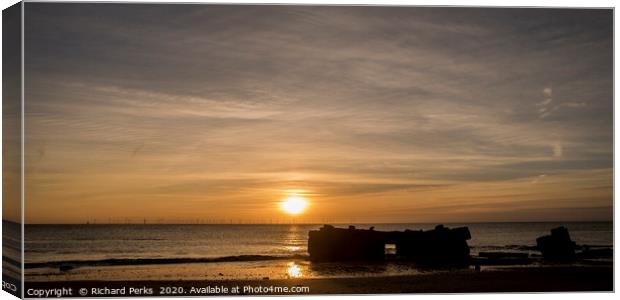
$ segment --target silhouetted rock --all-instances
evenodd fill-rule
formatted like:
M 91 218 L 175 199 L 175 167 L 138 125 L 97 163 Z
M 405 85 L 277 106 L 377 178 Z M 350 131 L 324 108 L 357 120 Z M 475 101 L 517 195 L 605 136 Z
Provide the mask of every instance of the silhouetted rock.
M 575 251 L 576 247 L 576 243 L 571 240 L 568 230 L 562 226 L 561 227 L 555 228 L 551 230 L 551 235 L 542 236 L 536 239 L 537 247 L 541 252 L 544 259 L 548 260 L 563 261 L 568 261 L 576 259 Z
M 434 264 L 468 264 L 470 256 L 469 246 L 466 241 L 472 237 L 467 227 L 451 229 L 438 225 L 434 230 L 424 231 L 416 231 L 406 230 L 402 232 L 385 232 L 377 231 L 372 228 L 368 230 L 360 229 L 351 226 L 347 229 L 334 227 L 330 225 L 324 225 L 319 231 L 309 231 L 308 250 L 311 261 L 356 261 L 381 260 L 385 258 L 386 244 L 394 244 L 396 248 L 396 255 L 414 260 L 421 263 Z
M 309 231 L 308 250 L 312 261 L 347 261 L 357 260 L 361 261 L 372 260 L 380 260 L 384 258 L 385 248 L 385 241 L 383 233 L 372 230 L 365 230 L 357 229 L 350 225 L 348 229 L 336 228 L 330 225 L 324 225 L 319 231 Z
M 471 237 L 469 229 L 465 227 L 450 229 L 441 225 L 437 225 L 434 230 L 422 231 L 407 231 L 396 234 L 395 242 L 398 256 L 403 256 L 417 261 L 421 263 L 436 264 L 464 264 L 468 263 L 470 256 L 470 250 L 467 242 Z

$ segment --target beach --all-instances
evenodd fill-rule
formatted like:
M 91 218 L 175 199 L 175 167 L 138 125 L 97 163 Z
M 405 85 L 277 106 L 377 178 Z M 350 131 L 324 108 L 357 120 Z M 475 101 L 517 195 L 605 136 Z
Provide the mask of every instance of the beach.
M 152 290 L 152 295 L 216 296 L 241 294 L 262 295 L 334 294 L 414 293 L 462 293 L 485 292 L 552 292 L 595 291 L 608 292 L 613 291 L 613 268 L 610 264 L 599 266 L 565 266 L 519 267 L 484 269 L 477 271 L 470 269 L 402 276 L 390 276 L 343 278 L 323 278 L 307 279 L 297 278 L 273 280 L 269 279 L 255 280 L 206 280 L 118 281 L 79 281 L 33 282 L 26 283 L 26 293 L 33 293 L 44 290 L 64 288 L 71 289 L 72 295 L 64 294 L 63 297 L 80 296 L 79 289 L 86 289 L 89 297 L 132 296 L 144 296 L 144 294 L 130 294 L 130 289 L 135 292 Z M 125 294 L 110 294 L 123 288 Z M 103 293 L 99 295 L 93 294 L 93 287 Z M 282 288 L 288 288 L 292 292 L 284 292 Z M 234 293 L 235 287 L 239 287 L 238 293 Z
M 537 236 L 543 235 L 557 223 L 501 223 L 497 224 L 471 224 L 473 237 L 470 241 L 472 260 L 466 268 L 450 268 L 428 265 L 392 255 L 377 261 L 315 262 L 308 257 L 307 242 L 308 231 L 315 229 L 318 225 L 49 225 L 27 226 L 25 267 L 26 297 L 55 297 L 49 293 L 61 293 L 65 297 L 79 296 L 82 288 L 88 296 L 141 296 L 154 295 L 189 296 L 251 294 L 257 295 L 407 293 L 521 292 L 586 291 L 611 291 L 613 287 L 613 243 L 610 223 L 569 223 L 574 238 L 581 247 L 576 261 L 557 263 L 544 260 L 534 244 Z M 381 230 L 401 230 L 405 228 L 426 228 L 432 225 L 401 224 L 377 225 Z M 511 258 L 489 259 L 479 255 L 484 251 L 488 253 L 501 253 L 526 257 L 517 259 Z

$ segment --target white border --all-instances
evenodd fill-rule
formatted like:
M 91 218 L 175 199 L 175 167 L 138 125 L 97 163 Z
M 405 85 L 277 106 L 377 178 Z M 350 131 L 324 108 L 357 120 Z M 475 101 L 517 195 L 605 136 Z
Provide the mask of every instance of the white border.
M 21 133 L 20 166 L 21 164 L 20 173 L 20 181 L 21 189 L 20 193 L 21 199 L 20 215 L 21 223 L 21 297 L 24 298 L 25 292 L 24 290 L 25 286 L 25 242 L 25 189 L 24 185 L 25 181 L 25 160 L 24 156 L 25 152 L 25 102 L 24 94 L 25 88 L 25 73 L 24 64 L 25 60 L 24 47 L 24 39 L 25 35 L 24 20 L 25 16 L 24 11 L 24 5 L 22 1 L 21 6 L 21 83 L 21 100 L 20 98 L 21 106 Z

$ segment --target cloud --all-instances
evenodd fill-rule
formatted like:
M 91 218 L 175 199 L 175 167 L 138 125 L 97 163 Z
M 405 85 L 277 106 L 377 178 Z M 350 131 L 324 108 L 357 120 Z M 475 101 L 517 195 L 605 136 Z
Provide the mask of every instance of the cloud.
M 560 105 L 560 106 L 564 106 L 572 108 L 575 108 L 584 107 L 588 105 L 584 102 L 566 102 L 561 104 Z
M 225 202 L 235 199 L 235 207 L 256 207 L 249 191 L 259 191 L 260 199 L 273 199 L 284 188 L 311 189 L 326 204 L 331 199 L 375 203 L 373 196 L 389 203 L 411 203 L 408 212 L 427 201 L 416 196 L 423 192 L 440 203 L 478 183 L 509 182 L 507 189 L 519 189 L 515 182 L 543 174 L 571 173 L 609 168 L 612 160 L 612 15 L 603 10 L 493 9 L 366 7 L 182 5 L 174 6 L 88 5 L 29 3 L 26 23 L 26 113 L 28 186 L 33 187 L 31 198 L 40 205 L 53 198 L 67 212 L 78 201 L 102 202 L 102 198 L 144 197 L 143 202 L 180 195 L 179 204 L 201 202 L 200 194 L 226 208 Z M 79 196 L 70 190 L 79 184 Z M 161 208 L 167 202 L 154 200 Z M 45 156 L 36 151 L 45 148 Z
M 551 87 L 547 87 L 543 89 L 543 96 L 546 98 L 540 102 L 536 103 L 536 106 L 540 107 L 537 111 L 539 118 L 542 119 L 546 118 L 563 107 L 570 108 L 582 108 L 587 106 L 585 102 L 570 101 L 560 102 L 554 105 L 552 105 L 553 100 L 552 95 L 553 97 L 553 91 Z
M 557 143 L 553 144 L 553 157 L 557 158 L 562 157 L 563 153 L 563 148 L 561 143 Z
M 542 174 L 537 176 L 536 176 L 532 182 L 533 183 L 535 184 L 541 182 L 545 179 L 547 175 L 546 174 Z

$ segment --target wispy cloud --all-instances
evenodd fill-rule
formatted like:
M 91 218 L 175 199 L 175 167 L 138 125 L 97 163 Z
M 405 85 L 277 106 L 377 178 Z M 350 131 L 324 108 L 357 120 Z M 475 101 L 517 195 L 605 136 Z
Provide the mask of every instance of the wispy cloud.
M 308 217 L 316 220 L 336 209 L 355 206 L 351 214 L 384 221 L 394 217 L 388 207 L 400 207 L 403 214 L 426 213 L 430 220 L 444 206 L 514 193 L 535 182 L 539 189 L 551 185 L 558 190 L 522 196 L 529 206 L 510 209 L 569 207 L 564 199 L 575 194 L 574 174 L 588 174 L 583 185 L 605 185 L 612 160 L 612 56 L 611 11 L 602 10 L 495 9 L 281 6 L 214 6 L 206 5 L 154 6 L 27 3 L 26 54 L 27 178 L 33 204 L 27 212 L 31 219 L 45 220 L 51 202 L 63 212 L 83 201 L 104 213 L 130 200 L 153 208 L 140 212 L 125 206 L 127 214 L 160 214 L 175 203 L 181 217 L 198 215 L 201 209 L 222 216 L 243 212 L 243 217 L 269 218 L 278 212 L 271 207 L 285 189 L 306 189 L 316 204 Z M 485 218 L 489 215 L 473 208 L 458 218 Z M 611 198 L 596 203 L 602 207 L 611 203 Z M 486 199 L 479 207 L 497 204 Z M 454 195 L 463 195 L 463 201 L 451 200 Z M 65 217 L 76 221 L 78 214 Z M 578 193 L 586 202 L 589 195 Z M 346 219 L 345 213 L 332 216 Z
M 535 105 L 540 108 L 538 108 L 538 114 L 541 119 L 545 118 L 563 107 L 568 108 L 581 108 L 586 107 L 587 104 L 584 102 L 571 101 L 557 102 L 553 103 L 553 91 L 551 87 L 547 87 L 543 89 L 544 100 L 543 100 Z

